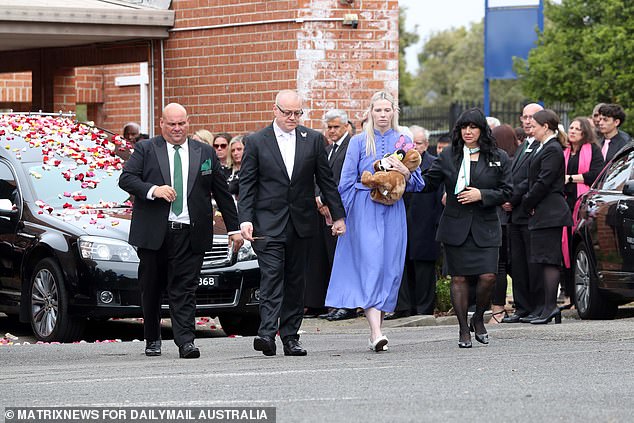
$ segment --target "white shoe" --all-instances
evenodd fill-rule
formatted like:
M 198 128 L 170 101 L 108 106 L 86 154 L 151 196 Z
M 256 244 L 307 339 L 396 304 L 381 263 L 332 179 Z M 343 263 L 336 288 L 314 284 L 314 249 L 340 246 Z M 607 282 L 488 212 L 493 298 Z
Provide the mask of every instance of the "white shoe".
M 379 337 L 373 342 L 369 338 L 369 343 L 368 345 L 370 350 L 375 351 L 373 352 L 387 351 L 388 347 L 387 348 L 388 341 L 387 337 L 383 335 Z

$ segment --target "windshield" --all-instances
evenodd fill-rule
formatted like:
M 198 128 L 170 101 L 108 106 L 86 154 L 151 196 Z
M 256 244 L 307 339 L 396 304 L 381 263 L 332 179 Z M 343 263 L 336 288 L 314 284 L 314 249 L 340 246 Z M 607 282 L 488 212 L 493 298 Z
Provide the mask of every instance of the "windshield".
M 0 141 L 8 153 L 14 156 L 17 162 L 21 162 L 35 193 L 37 204 L 43 208 L 63 209 L 92 208 L 102 206 L 112 207 L 120 205 L 128 200 L 129 195 L 118 187 L 118 181 L 123 165 L 122 157 L 129 157 L 130 151 L 129 146 L 123 138 L 117 135 L 111 135 L 97 128 L 58 116 L 20 115 L 1 115 L 0 120 Z

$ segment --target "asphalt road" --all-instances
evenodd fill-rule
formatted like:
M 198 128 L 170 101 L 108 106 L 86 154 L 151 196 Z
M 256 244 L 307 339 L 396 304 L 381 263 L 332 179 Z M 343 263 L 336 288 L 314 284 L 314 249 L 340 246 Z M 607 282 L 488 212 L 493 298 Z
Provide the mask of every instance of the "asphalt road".
M 567 318 L 559 325 L 536 326 L 523 324 L 488 326 L 492 342 L 487 346 L 476 344 L 471 350 L 457 348 L 458 327 L 451 324 L 414 327 L 391 327 L 384 330 L 390 340 L 389 351 L 377 354 L 367 350 L 367 330 L 363 318 L 341 322 L 304 321 L 302 340 L 309 353 L 308 357 L 265 357 L 252 350 L 252 338 L 226 338 L 220 330 L 201 323 L 197 342 L 203 355 L 198 360 L 181 360 L 173 342 L 164 342 L 163 357 L 144 357 L 142 342 L 127 341 L 142 336 L 140 323 L 124 321 L 103 323 L 90 329 L 103 339 L 123 337 L 124 342 L 0 346 L 1 383 L 0 400 L 2 407 L 17 406 L 174 406 L 276 406 L 277 422 L 450 422 L 454 421 L 489 422 L 630 422 L 634 413 L 634 318 L 630 313 L 614 321 L 583 321 Z M 0 316 L 0 331 L 27 332 Z M 407 325 L 407 319 L 390 322 L 390 326 Z M 25 333 L 17 342 L 29 339 Z

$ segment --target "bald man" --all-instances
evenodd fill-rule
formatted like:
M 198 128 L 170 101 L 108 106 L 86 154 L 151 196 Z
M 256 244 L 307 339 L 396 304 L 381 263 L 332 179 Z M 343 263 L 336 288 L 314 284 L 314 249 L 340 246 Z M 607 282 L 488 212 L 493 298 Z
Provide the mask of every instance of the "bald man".
M 120 187 L 135 197 L 129 237 L 130 244 L 138 247 L 139 265 L 138 274 L 141 291 L 147 356 L 161 356 L 161 337 L 160 322 L 162 292 L 167 291 L 175 343 L 178 345 L 180 358 L 197 358 L 201 355 L 194 343 L 195 327 L 196 292 L 204 253 L 212 249 L 213 241 L 212 194 L 221 212 L 235 253 L 244 244 L 240 234 L 236 207 L 228 188 L 218 159 L 211 145 L 191 141 L 188 137 L 189 122 L 186 109 L 178 103 L 171 103 L 164 108 L 160 121 L 161 135 L 154 138 L 137 142 L 134 152 L 126 163 L 119 181 Z

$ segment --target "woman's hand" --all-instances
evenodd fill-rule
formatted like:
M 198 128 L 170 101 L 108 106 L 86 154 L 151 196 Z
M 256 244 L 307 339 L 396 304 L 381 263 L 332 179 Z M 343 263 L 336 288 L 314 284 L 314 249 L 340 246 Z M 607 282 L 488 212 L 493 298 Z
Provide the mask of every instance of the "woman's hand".
M 457 195 L 457 200 L 462 204 L 467 204 L 476 202 L 482 199 L 480 190 L 476 188 L 472 187 L 467 187 Z
M 399 159 L 394 156 L 389 156 L 386 160 L 389 162 L 392 167 L 392 169 L 397 171 L 402 174 L 405 178 L 407 180 L 409 180 L 411 173 L 407 168 Z

